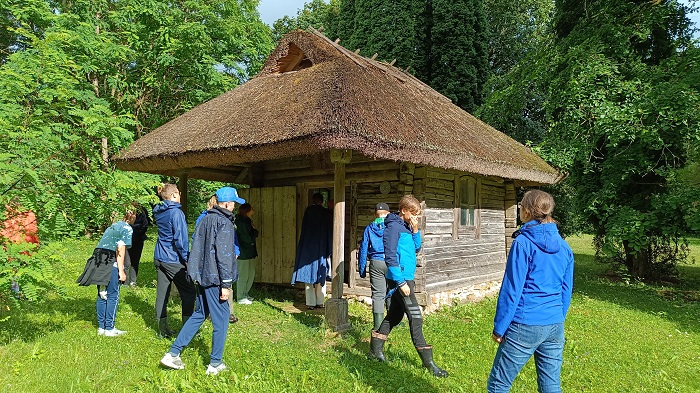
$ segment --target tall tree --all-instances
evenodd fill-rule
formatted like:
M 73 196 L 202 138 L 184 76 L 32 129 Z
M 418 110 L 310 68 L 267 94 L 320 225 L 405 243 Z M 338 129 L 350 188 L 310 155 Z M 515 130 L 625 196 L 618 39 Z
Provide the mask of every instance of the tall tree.
M 674 173 L 688 164 L 689 146 L 700 137 L 700 120 L 698 112 L 700 82 L 697 66 L 698 50 L 693 47 L 685 7 L 676 2 L 618 1 L 600 0 L 583 3 L 566 0 L 556 1 L 553 29 L 555 36 L 550 45 L 543 46 L 528 64 L 530 71 L 521 73 L 539 79 L 539 94 L 544 94 L 543 108 L 546 114 L 547 128 L 540 151 L 550 161 L 568 171 L 581 212 L 594 229 L 598 257 L 622 263 L 634 277 L 649 278 L 672 274 L 676 263 L 684 257 L 683 237 L 693 229 L 683 218 L 694 201 L 682 201 L 674 191 Z
M 114 211 L 123 210 L 132 200 L 153 201 L 153 186 L 160 180 L 154 176 L 116 171 L 109 158 L 138 137 L 192 107 L 241 83 L 260 66 L 272 47 L 269 28 L 258 19 L 256 0 L 220 0 L 204 2 L 176 2 L 152 0 L 97 1 L 89 0 L 56 1 L 30 0 L 0 2 L 0 14 L 6 18 L 0 28 L 0 206 L 14 199 L 37 213 L 41 238 L 45 240 L 97 232 L 108 223 Z M 31 279 L 43 265 L 38 263 L 14 264 L 0 262 L 0 298 L 8 277 L 17 277 L 21 287 L 31 288 Z M 0 261 L 22 261 L 21 249 L 1 247 Z
M 323 28 L 326 35 L 333 38 L 336 34 L 333 30 L 337 23 L 336 19 L 340 12 L 341 0 L 330 0 L 330 3 L 323 0 L 313 0 L 304 4 L 303 8 L 299 9 L 296 16 L 284 16 L 273 23 L 273 37 L 276 42 L 284 35 L 293 30 L 305 30 L 309 27 L 313 27 L 317 29 Z
M 484 86 L 489 75 L 488 54 L 488 29 L 484 11 L 483 0 L 432 0 L 432 18 L 430 52 L 430 63 L 424 68 L 428 71 L 427 83 L 432 87 L 452 100 L 457 105 L 469 112 L 474 112 L 483 101 L 484 95 Z

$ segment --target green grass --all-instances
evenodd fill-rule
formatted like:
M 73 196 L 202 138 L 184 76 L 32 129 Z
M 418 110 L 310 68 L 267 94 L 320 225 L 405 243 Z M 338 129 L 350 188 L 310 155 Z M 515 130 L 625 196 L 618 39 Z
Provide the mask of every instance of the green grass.
M 406 323 L 394 330 L 385 349 L 391 363 L 383 364 L 366 359 L 372 312 L 365 305 L 350 300 L 352 330 L 341 336 L 327 332 L 321 313 L 293 313 L 294 305 L 303 305 L 303 293 L 290 289 L 255 286 L 251 294 L 258 300 L 252 306 L 236 306 L 239 323 L 230 326 L 224 359 L 230 369 L 213 378 L 203 374 L 210 355 L 211 323 L 205 322 L 201 333 L 182 354 L 187 369 L 181 371 L 165 370 L 157 364 L 172 341 L 156 338 L 154 317 L 155 275 L 150 259 L 153 243 L 148 241 L 137 289 L 123 289 L 116 326 L 129 332 L 122 338 L 97 337 L 94 307 L 95 289 L 73 285 L 94 245 L 92 241 L 65 242 L 61 284 L 68 286 L 69 300 L 51 296 L 44 303 L 23 302 L 22 309 L 5 310 L 0 325 L 0 392 L 238 392 L 295 392 L 314 391 L 345 392 L 483 392 L 496 347 L 490 339 L 495 299 L 452 307 L 427 316 L 424 327 L 428 342 L 435 346 L 436 363 L 450 372 L 450 378 L 437 380 L 424 371 L 412 345 Z M 593 263 L 590 236 L 568 239 L 577 254 L 574 297 L 569 315 L 562 376 L 564 392 L 700 392 L 700 299 L 700 266 L 691 264 L 680 267 L 684 283 L 674 288 L 614 282 L 601 278 L 607 267 Z M 531 361 L 517 379 L 512 392 L 536 392 L 536 374 Z M 170 303 L 173 325 L 180 326 L 178 298 Z M 700 241 L 693 240 L 692 255 L 700 261 Z

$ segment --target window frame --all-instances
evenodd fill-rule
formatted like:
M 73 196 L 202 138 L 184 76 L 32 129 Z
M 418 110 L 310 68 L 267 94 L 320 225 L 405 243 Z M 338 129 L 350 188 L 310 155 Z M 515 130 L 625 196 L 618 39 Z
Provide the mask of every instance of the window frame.
M 481 204 L 481 178 L 468 175 L 456 175 L 454 181 L 455 197 L 454 206 L 453 239 L 479 239 L 481 222 L 480 216 Z M 462 224 L 462 214 L 465 209 L 473 209 L 473 221 L 472 225 L 468 225 Z M 464 192 L 467 192 L 466 198 L 471 187 L 473 191 L 473 200 L 471 201 L 465 198 Z M 466 186 L 463 188 L 464 182 L 466 182 Z

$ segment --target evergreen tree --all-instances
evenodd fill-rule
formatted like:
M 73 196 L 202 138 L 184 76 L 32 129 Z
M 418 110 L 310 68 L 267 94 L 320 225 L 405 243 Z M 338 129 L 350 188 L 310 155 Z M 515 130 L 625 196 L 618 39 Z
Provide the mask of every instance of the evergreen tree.
M 484 93 L 483 89 L 488 76 L 488 52 L 487 47 L 488 39 L 486 22 L 483 4 L 483 0 L 432 0 L 433 11 L 431 35 L 430 56 L 431 61 L 427 67 L 430 78 L 427 82 L 435 89 L 451 99 L 455 104 L 472 113 L 483 101 Z

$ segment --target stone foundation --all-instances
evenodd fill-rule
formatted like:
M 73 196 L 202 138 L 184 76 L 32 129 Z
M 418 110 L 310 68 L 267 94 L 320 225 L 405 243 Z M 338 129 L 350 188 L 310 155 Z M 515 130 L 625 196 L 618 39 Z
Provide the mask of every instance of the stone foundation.
M 428 305 L 422 305 L 423 312 L 427 314 L 437 310 L 444 306 L 450 306 L 460 304 L 477 302 L 487 297 L 497 295 L 501 285 L 501 281 L 492 281 L 437 293 L 428 293 Z M 370 306 L 372 305 L 372 301 L 371 297 L 365 296 L 350 296 Z

